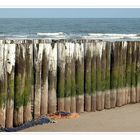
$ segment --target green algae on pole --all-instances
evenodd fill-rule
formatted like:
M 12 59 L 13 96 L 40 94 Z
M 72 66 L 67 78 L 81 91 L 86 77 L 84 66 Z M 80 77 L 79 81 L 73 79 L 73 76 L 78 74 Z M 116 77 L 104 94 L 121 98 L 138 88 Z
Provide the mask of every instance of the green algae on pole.
M 126 45 L 128 45 L 124 42 L 117 42 L 116 45 L 118 48 L 118 76 L 119 74 L 118 79 L 118 86 L 117 101 L 117 106 L 121 106 L 125 104 L 126 104 L 126 87 L 125 89 L 126 83 L 125 75 L 126 67 Z
M 57 109 L 57 101 L 56 92 L 57 84 L 56 86 L 57 82 L 57 45 L 58 43 L 53 40 L 52 40 L 50 49 L 49 54 L 49 64 L 48 79 L 48 113 L 55 113 Z
M 126 64 L 126 86 L 127 98 L 126 96 L 127 100 L 128 105 L 130 102 L 131 87 L 131 70 L 132 56 L 132 47 L 130 42 L 127 42 L 127 52 L 126 61 L 127 59 Z
M 106 90 L 106 42 L 103 41 L 102 48 L 101 64 L 101 92 L 102 90 L 101 99 L 101 110 L 105 109 L 104 108 L 104 102 Z
M 42 62 L 41 73 L 41 101 L 40 114 L 42 115 L 46 115 L 48 112 L 48 59 L 49 49 L 51 45 L 49 42 L 43 42 L 45 43 L 41 43 L 39 44 L 43 46 Z
M 41 98 L 41 71 L 42 61 L 43 49 L 43 45 L 38 44 L 41 42 L 34 42 L 34 62 L 35 78 L 35 83 L 34 87 L 35 86 L 34 101 L 34 118 L 38 118 L 40 115 Z
M 127 95 L 126 84 L 126 63 L 127 59 L 126 61 L 127 47 L 127 42 L 125 41 L 121 43 L 122 45 L 122 65 L 123 69 L 122 67 L 123 73 L 123 87 L 122 91 L 123 89 L 122 101 L 122 105 L 128 104 L 127 103 L 127 97 L 126 99 Z
M 13 127 L 13 120 L 14 104 L 14 83 L 15 67 L 15 55 L 16 45 L 10 41 L 8 42 L 4 45 L 8 47 L 7 62 L 7 97 L 6 112 L 6 116 L 5 127 L 8 128 Z
M 96 44 L 96 48 L 97 52 L 95 53 L 97 53 L 96 60 L 96 87 L 97 91 L 96 98 L 96 109 L 99 111 L 103 109 L 103 103 L 104 101 L 102 93 L 103 88 L 102 73 L 102 55 L 105 44 L 103 41 L 97 41 Z
M 117 91 L 117 100 L 116 105 L 120 107 L 121 106 L 122 106 L 123 89 L 121 88 L 125 88 L 123 86 L 123 70 L 122 55 L 123 55 L 122 52 L 122 47 L 121 42 L 115 42 L 115 44 L 117 51 L 116 49 L 117 53 L 117 57 L 116 62 L 117 60 L 117 65 L 116 69 L 118 73 L 118 75 L 117 80 L 118 78 L 117 84 L 117 88 L 118 86 Z
M 70 112 L 71 100 L 71 83 L 72 85 L 71 80 L 71 56 L 73 52 L 73 48 L 71 47 L 69 42 L 66 42 L 65 45 L 65 96 L 64 105 L 65 103 L 64 108 L 66 112 Z
M 110 42 L 106 42 L 106 66 L 105 81 L 105 107 L 106 109 L 110 109 L 111 108 L 110 99 L 110 59 L 111 55 L 110 57 L 111 51 L 111 43 Z
M 71 42 L 70 43 L 70 47 L 72 51 L 71 52 L 71 106 L 70 111 L 73 112 L 71 113 L 76 112 L 76 91 L 75 76 L 75 43 Z
M 5 117 L 6 117 L 5 113 L 6 115 L 6 111 L 7 97 L 7 58 L 8 50 L 8 46 L 4 46 L 3 52 L 4 50 L 3 55 L 3 69 L 4 67 L 3 71 L 4 69 L 3 75 L 4 79 L 2 87 L 3 86 L 2 88 L 3 90 L 4 99 L 3 97 L 4 101 L 3 104 L 4 102 L 4 106 L 3 106 L 5 111 L 4 112 L 5 114 L 4 115 L 4 119 L 7 119 Z
M 132 50 L 132 56 L 131 71 L 131 94 L 130 99 L 131 103 L 136 103 L 136 60 L 137 56 L 136 49 L 136 42 L 132 41 L 134 42 L 131 42 L 132 46 L 131 44 Z
M 84 45 L 82 41 L 78 41 L 80 42 L 76 42 L 75 50 L 76 54 L 76 65 L 75 69 L 76 71 L 75 75 L 76 83 L 76 112 L 81 113 L 79 112 L 84 112 Z
M 25 81 L 24 96 L 24 106 L 23 121 L 25 122 L 30 121 L 32 119 L 31 108 L 31 102 L 32 86 L 32 77 L 33 61 L 33 47 L 32 42 L 27 40 L 24 44 L 25 50 Z
M 136 68 L 136 84 L 137 82 L 136 91 L 136 102 L 139 102 L 140 100 L 140 42 L 136 42 L 136 47 L 137 51 L 136 49 L 137 55 Z
M 92 41 L 92 51 L 91 66 L 91 111 L 94 111 L 95 113 L 96 109 L 96 45 L 95 41 Z
M 98 54 L 97 53 L 96 60 L 96 91 L 97 89 L 96 96 L 96 110 L 100 111 L 101 109 L 102 111 L 102 105 L 101 100 L 102 96 L 101 98 L 102 94 L 101 96 L 102 92 L 101 94 L 101 56 Z M 102 48 L 102 44 L 100 44 L 96 46 L 98 50 L 100 50 L 101 52 Z
M 5 121 L 6 105 L 6 101 L 7 91 L 6 87 L 7 88 L 6 86 L 8 85 L 6 85 L 7 79 L 5 71 L 6 73 L 6 59 L 7 45 L 6 47 L 4 43 L 1 39 L 0 44 L 0 127 L 3 127 L 4 129 L 5 125 Z
M 57 101 L 58 111 L 64 111 L 64 94 L 65 78 L 65 46 L 64 42 L 60 42 L 58 43 L 57 52 L 57 99 L 58 97 Z
M 111 64 L 110 69 L 111 67 L 110 72 L 110 81 L 111 79 L 110 84 L 111 91 L 109 92 L 111 92 L 110 95 L 110 100 L 111 108 L 114 108 L 116 105 L 116 98 L 117 92 L 116 91 L 117 87 L 117 83 L 118 73 L 117 69 L 116 65 L 117 67 L 116 59 L 117 55 L 117 51 L 115 45 L 115 44 L 113 41 L 111 44 L 111 61 L 110 66 Z
M 25 78 L 25 47 L 21 42 L 17 44 L 16 45 L 16 54 L 15 69 L 15 90 L 14 105 L 14 126 L 17 126 L 23 123 L 23 110 L 24 98 L 24 94 Z
M 84 85 L 85 89 L 85 111 L 90 112 L 91 110 L 91 55 L 92 51 L 91 48 L 92 50 L 91 43 L 89 42 L 85 42 L 85 48 L 84 46 L 85 52 L 84 56 L 85 55 L 84 57 L 85 59 L 84 65 L 85 63 L 84 67 L 85 71 L 85 81 Z

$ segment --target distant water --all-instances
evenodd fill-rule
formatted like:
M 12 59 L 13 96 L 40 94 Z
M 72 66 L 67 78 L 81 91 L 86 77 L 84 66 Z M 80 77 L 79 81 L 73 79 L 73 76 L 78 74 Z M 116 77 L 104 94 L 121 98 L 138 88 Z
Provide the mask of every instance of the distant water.
M 61 37 L 66 36 L 93 36 L 97 35 L 97 37 L 102 36 L 112 36 L 112 34 L 119 34 L 120 37 L 122 33 L 126 35 L 125 37 L 138 37 L 140 36 L 140 18 L 118 19 L 120 18 L 88 18 L 90 19 L 85 18 L 81 19 L 75 18 L 55 18 L 49 19 L 45 18 L 29 19 L 24 18 L 18 19 L 13 18 L 5 19 L 0 18 L 0 36 L 12 36 L 25 37 L 30 36 L 34 37 L 37 36 L 48 37 L 57 36 Z M 128 34 L 132 34 L 128 36 L 127 36 Z

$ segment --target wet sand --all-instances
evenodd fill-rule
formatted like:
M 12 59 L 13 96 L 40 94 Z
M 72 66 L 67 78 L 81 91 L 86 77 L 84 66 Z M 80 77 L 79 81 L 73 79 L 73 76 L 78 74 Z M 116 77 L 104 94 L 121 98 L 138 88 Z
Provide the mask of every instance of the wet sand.
M 128 132 L 133 131 L 131 132 L 137 131 L 135 132 L 140 132 L 140 103 L 136 103 L 138 104 L 132 104 L 126 105 L 122 107 L 117 107 L 114 109 L 100 111 L 94 112 L 87 112 L 80 114 L 80 118 L 72 119 L 65 119 L 57 120 L 57 123 L 44 125 L 37 126 L 33 127 L 23 130 L 25 132 Z

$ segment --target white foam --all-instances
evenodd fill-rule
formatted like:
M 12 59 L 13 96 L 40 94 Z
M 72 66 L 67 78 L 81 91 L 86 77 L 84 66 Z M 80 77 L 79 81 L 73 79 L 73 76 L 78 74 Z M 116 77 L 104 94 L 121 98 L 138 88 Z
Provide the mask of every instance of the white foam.
M 17 35 L 13 34 L 13 35 L 8 34 L 2 35 L 4 34 L 0 35 L 0 37 L 10 38 L 19 39 L 33 38 L 32 39 L 36 38 L 51 39 L 49 40 L 56 39 L 92 39 L 97 40 L 95 39 L 100 40 L 98 39 L 105 40 L 120 40 L 118 39 L 124 40 L 122 39 L 127 40 L 131 39 L 134 40 L 140 40 L 140 34 L 124 34 L 108 33 L 87 33 L 81 34 L 75 33 L 77 34 L 71 33 L 67 34 L 63 32 L 38 32 L 40 33 L 32 34 L 21 34 Z
M 62 32 L 58 32 L 54 33 L 37 33 L 38 36 L 57 36 L 66 35 Z
M 88 35 L 87 36 L 83 36 L 83 38 L 92 39 L 130 39 L 128 38 L 133 39 L 139 39 L 140 37 L 140 36 L 137 35 L 139 34 L 111 34 L 107 33 L 109 34 L 95 33 L 88 33 Z
M 42 35 L 40 36 L 44 35 L 49 36 L 60 35 L 64 35 L 64 33 L 63 32 L 59 32 L 57 33 L 37 33 L 37 35 Z

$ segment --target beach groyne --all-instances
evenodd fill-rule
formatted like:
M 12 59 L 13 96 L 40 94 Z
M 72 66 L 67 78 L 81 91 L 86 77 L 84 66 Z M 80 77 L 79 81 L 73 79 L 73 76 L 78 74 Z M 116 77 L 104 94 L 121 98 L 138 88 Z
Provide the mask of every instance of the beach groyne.
M 38 117 L 56 112 L 57 111 L 76 112 L 81 113 L 85 111 L 89 112 L 92 111 L 100 111 L 104 109 L 108 109 L 122 106 L 131 103 L 136 103 L 140 101 L 140 41 L 110 41 L 86 39 L 69 40 L 65 39 L 56 40 L 50 39 L 5 39 L 0 41 L 0 127 L 8 128 L 17 126 Z

